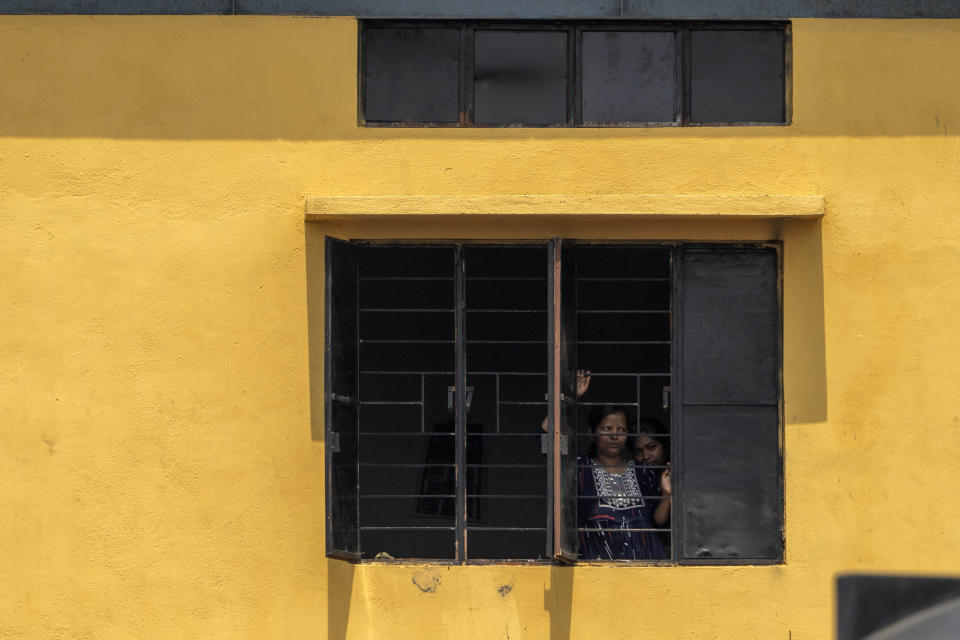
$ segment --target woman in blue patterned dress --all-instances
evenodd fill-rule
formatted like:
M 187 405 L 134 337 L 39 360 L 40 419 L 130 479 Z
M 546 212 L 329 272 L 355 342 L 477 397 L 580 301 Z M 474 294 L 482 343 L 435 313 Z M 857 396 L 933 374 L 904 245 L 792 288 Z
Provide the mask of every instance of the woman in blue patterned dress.
M 593 408 L 589 420 L 593 441 L 587 456 L 578 459 L 578 520 L 580 558 L 587 560 L 646 560 L 667 559 L 667 554 L 654 528 L 666 526 L 669 521 L 671 486 L 668 474 L 658 482 L 657 474 L 652 470 L 635 463 L 627 446 L 628 434 L 628 418 L 626 408 L 604 405 Z

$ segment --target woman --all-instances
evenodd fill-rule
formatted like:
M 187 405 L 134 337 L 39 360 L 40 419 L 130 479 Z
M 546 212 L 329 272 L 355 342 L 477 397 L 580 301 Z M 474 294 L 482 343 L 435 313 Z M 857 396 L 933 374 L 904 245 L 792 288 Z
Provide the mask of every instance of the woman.
M 594 407 L 588 419 L 593 440 L 587 457 L 578 458 L 578 518 L 580 557 L 587 560 L 642 559 L 665 559 L 667 555 L 657 534 L 649 529 L 665 526 L 669 520 L 671 486 L 668 475 L 658 486 L 656 475 L 652 470 L 637 465 L 628 455 L 628 418 L 625 408 L 609 405 Z
M 638 430 L 637 435 L 633 437 L 630 446 L 633 452 L 633 456 L 636 462 L 657 470 L 658 481 L 663 474 L 669 476 L 670 450 L 668 437 L 664 436 L 665 428 L 656 418 L 640 417 L 638 421 Z

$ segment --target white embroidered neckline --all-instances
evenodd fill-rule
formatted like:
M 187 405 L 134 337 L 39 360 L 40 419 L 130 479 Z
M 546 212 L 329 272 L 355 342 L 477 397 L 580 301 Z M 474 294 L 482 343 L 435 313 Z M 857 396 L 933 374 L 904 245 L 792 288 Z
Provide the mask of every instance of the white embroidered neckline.
M 623 473 L 617 474 L 609 472 L 596 459 L 592 459 L 592 470 L 598 496 L 606 506 L 616 509 L 625 509 L 644 505 L 642 494 L 636 476 L 635 465 L 633 461 L 628 461 L 627 468 Z

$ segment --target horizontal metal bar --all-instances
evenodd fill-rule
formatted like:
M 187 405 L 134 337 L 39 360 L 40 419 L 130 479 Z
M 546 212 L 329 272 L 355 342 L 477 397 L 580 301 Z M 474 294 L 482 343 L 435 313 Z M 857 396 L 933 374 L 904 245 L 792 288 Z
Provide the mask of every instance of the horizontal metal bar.
M 547 464 L 466 464 L 467 468 L 487 468 L 510 469 L 517 469 L 521 468 L 532 469 L 545 469 Z
M 506 531 L 523 532 L 539 532 L 546 531 L 546 527 L 496 527 L 476 526 L 472 526 L 468 523 L 466 527 L 467 530 L 478 531 L 501 531 L 508 532 Z
M 456 527 L 436 526 L 360 526 L 360 529 L 368 531 L 379 530 L 387 531 L 396 530 L 411 530 L 409 531 L 426 530 L 454 531 Z
M 398 276 L 384 276 L 380 277 L 359 277 L 360 282 L 367 281 L 445 281 L 453 281 L 454 277 L 420 277 Z
M 543 406 L 547 404 L 545 401 L 501 401 L 497 404 L 501 405 L 516 406 L 524 406 L 528 405 L 535 406 Z
M 467 339 L 466 344 L 546 344 L 547 340 L 471 340 Z
M 454 372 L 450 371 L 408 371 L 386 370 L 361 370 L 360 375 L 454 375 Z
M 466 281 L 546 281 L 546 276 L 536 277 L 524 277 L 490 276 L 467 276 Z
M 476 309 L 467 308 L 465 312 L 472 313 L 543 313 L 543 314 L 547 313 L 546 309 L 527 310 L 509 309 Z
M 591 377 L 670 377 L 670 372 L 657 372 L 639 373 L 635 372 L 629 373 L 611 373 L 595 372 L 591 371 Z
M 634 277 L 578 277 L 577 282 L 670 282 L 671 278 L 656 278 Z
M 445 498 L 452 499 L 456 497 L 455 494 L 361 494 L 359 498 L 366 499 L 378 499 L 382 498 L 387 499 L 422 498 Z
M 454 435 L 454 431 L 446 432 L 425 432 L 421 431 L 413 432 L 384 432 L 360 431 L 358 436 L 373 437 L 381 437 L 385 436 L 406 437 L 414 436 L 423 437 L 432 437 L 436 436 L 443 437 L 451 437 Z
M 448 468 L 452 469 L 456 466 L 451 463 L 382 463 L 360 462 L 360 466 L 365 467 L 388 468 L 434 468 Z
M 577 310 L 576 314 L 669 314 L 671 310 L 620 310 L 615 309 L 611 310 Z
M 467 500 L 474 499 L 474 500 L 487 499 L 547 499 L 547 494 L 491 494 L 487 495 L 485 494 L 481 495 L 471 494 L 467 493 Z
M 648 344 L 652 345 L 657 344 L 663 344 L 668 345 L 672 343 L 668 340 L 665 341 L 661 340 L 636 341 L 630 340 L 611 341 L 597 340 L 578 340 L 577 343 L 580 344 L 607 345 L 641 345 Z
M 367 406 L 372 405 L 377 406 L 384 405 L 388 406 L 399 405 L 422 405 L 422 401 L 360 401 L 360 406 Z
M 468 376 L 483 375 L 496 375 L 505 376 L 509 375 L 522 376 L 546 376 L 547 372 L 519 372 L 497 371 L 471 371 L 467 373 Z
M 359 308 L 360 312 L 393 313 L 452 313 L 455 309 L 443 308 L 364 308 Z
M 455 340 L 430 340 L 426 339 L 420 340 L 416 339 L 406 340 L 376 339 L 363 339 L 361 338 L 359 342 L 362 344 L 453 344 Z

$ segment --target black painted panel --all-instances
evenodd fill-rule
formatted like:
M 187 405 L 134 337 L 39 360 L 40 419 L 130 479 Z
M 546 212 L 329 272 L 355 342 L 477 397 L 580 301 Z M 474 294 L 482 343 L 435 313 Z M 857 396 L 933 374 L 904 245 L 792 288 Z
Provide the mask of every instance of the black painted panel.
M 683 509 L 680 516 L 683 539 L 683 558 L 696 560 L 730 559 L 777 560 L 780 555 L 780 527 L 781 499 L 779 478 L 778 407 L 727 407 L 685 406 L 682 414 L 683 488 Z
M 776 251 L 771 248 L 755 249 L 715 249 L 708 251 L 690 250 L 683 252 L 682 299 L 682 345 L 683 404 L 777 404 L 779 397 L 779 351 L 778 264 Z
M 370 28 L 365 31 L 364 71 L 365 89 L 364 114 L 368 122 L 457 122 L 459 115 L 459 29 L 410 29 Z
M 563 32 L 541 31 L 477 31 L 475 35 L 475 67 L 474 71 L 475 121 L 480 124 L 500 125 L 523 124 L 562 124 L 566 121 L 567 69 L 567 34 Z
M 785 33 L 779 30 L 692 30 L 690 43 L 691 73 L 690 87 L 691 121 L 696 123 L 785 122 L 784 59 Z
M 584 31 L 582 38 L 582 119 L 588 123 L 643 122 L 672 122 L 675 118 L 676 59 L 675 36 L 672 32 L 642 32 Z

